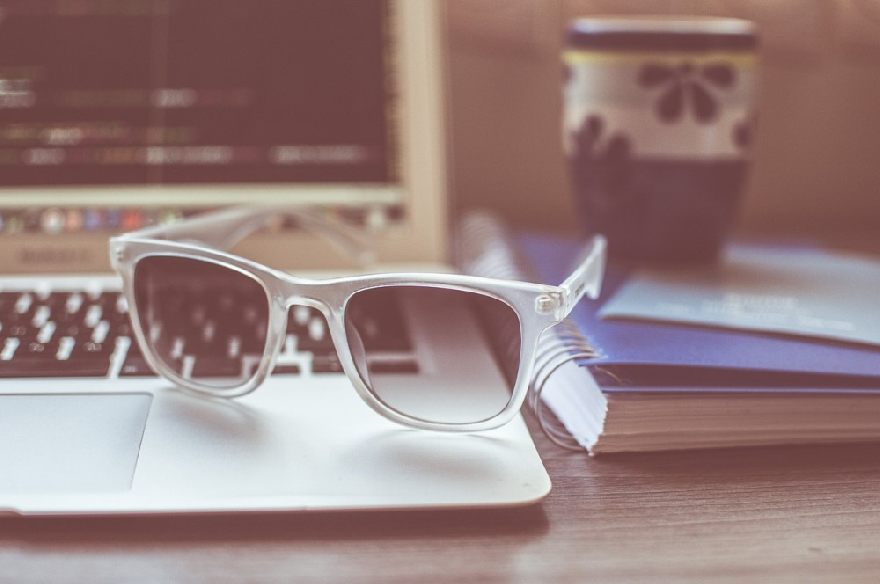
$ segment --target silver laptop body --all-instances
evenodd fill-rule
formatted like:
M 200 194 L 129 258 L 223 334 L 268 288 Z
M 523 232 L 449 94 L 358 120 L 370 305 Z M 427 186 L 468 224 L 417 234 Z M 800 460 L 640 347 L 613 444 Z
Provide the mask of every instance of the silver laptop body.
M 363 403 L 333 362 L 334 348 L 327 346 L 319 316 L 304 309 L 291 314 L 290 334 L 275 374 L 256 392 L 234 401 L 191 396 L 155 377 L 136 356 L 116 278 L 109 273 L 106 243 L 109 232 L 224 204 L 321 204 L 379 231 L 380 270 L 446 270 L 448 248 L 439 6 L 435 3 L 389 0 L 336 6 L 335 21 L 316 14 L 287 34 L 272 31 L 283 14 L 238 14 L 233 1 L 218 2 L 215 17 L 195 19 L 176 4 L 156 2 L 153 12 L 139 14 L 45 15 L 6 13 L 4 25 L 60 27 L 70 34 L 57 37 L 59 60 L 70 37 L 90 34 L 90 18 L 113 24 L 121 54 L 140 41 L 149 45 L 147 63 L 123 54 L 150 81 L 140 93 L 125 85 L 67 88 L 55 61 L 37 62 L 26 44 L 1 46 L 23 64 L 0 67 L 0 115 L 8 122 L 0 140 L 0 214 L 0 512 L 19 514 L 92 514 L 459 507 L 519 505 L 541 500 L 551 484 L 522 420 L 483 434 L 451 435 L 402 428 L 382 418 Z M 242 107 L 253 124 L 263 123 L 259 89 L 247 85 L 249 67 L 275 66 L 274 76 L 296 73 L 282 68 L 309 52 L 330 68 L 356 56 L 368 67 L 370 50 L 383 80 L 376 95 L 362 92 L 365 109 L 381 107 L 384 136 L 371 142 L 319 139 L 214 144 L 210 129 Z M 352 269 L 330 247 L 290 225 L 280 224 L 243 244 L 236 252 L 271 265 L 314 275 Z M 240 50 L 207 58 L 206 63 L 227 62 L 232 80 L 227 86 L 192 88 L 211 76 L 194 65 L 187 78 L 160 64 L 198 52 L 231 30 L 244 30 Z M 473 352 L 428 344 L 411 348 L 416 359 L 429 358 L 449 368 L 474 359 Z M 298 39 L 279 46 L 271 64 L 248 62 L 247 48 L 271 34 Z M 487 361 L 469 364 L 484 372 L 486 384 L 503 383 L 497 365 Z M 291 89 L 290 108 L 276 118 L 281 127 L 288 116 L 309 116 Z M 312 71 L 346 104 L 331 72 Z M 113 110 L 144 111 L 144 120 L 120 122 Z M 94 119 L 72 123 L 62 115 L 73 111 Z M 322 126 L 290 126 L 306 135 Z M 56 104 L 40 117 L 46 98 Z M 404 315 L 417 328 L 420 315 Z M 118 66 L 106 50 L 107 67 Z M 201 32 L 186 31 L 196 21 Z

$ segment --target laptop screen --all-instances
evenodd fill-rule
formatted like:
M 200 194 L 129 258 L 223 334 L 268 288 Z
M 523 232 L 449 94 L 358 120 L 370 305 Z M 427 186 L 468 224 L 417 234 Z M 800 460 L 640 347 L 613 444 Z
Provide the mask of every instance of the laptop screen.
M 0 0 L 0 236 L 7 236 L 108 235 L 225 204 L 333 204 L 365 217 L 381 214 L 385 222 L 430 211 L 435 216 L 437 204 L 414 200 L 409 191 L 435 198 L 441 139 L 433 131 L 437 85 L 425 72 L 436 64 L 434 47 L 425 40 L 435 18 L 426 4 L 384 0 L 267 0 L 255 3 L 238 0 Z M 30 267 L 19 252 L 11 263 Z M 30 238 L 28 251 L 44 241 Z
M 389 183 L 395 180 L 393 111 L 394 86 L 389 81 L 390 53 L 389 8 L 385 0 L 337 0 L 333 2 L 269 1 L 257 4 L 232 0 L 3 0 L 0 4 L 0 187 L 21 187 L 93 185 L 152 185 L 284 183 Z

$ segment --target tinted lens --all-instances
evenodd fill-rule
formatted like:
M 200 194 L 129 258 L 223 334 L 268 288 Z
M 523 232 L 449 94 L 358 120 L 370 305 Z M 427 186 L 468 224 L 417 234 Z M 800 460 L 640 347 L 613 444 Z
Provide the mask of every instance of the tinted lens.
M 347 336 L 358 372 L 370 391 L 388 406 L 407 416 L 431 422 L 456 424 L 477 422 L 491 418 L 501 412 L 509 401 L 518 369 L 521 343 L 520 323 L 516 312 L 505 303 L 483 294 L 423 286 L 391 286 L 366 290 L 353 295 L 346 308 L 345 319 Z
M 235 270 L 212 263 L 193 259 L 165 256 L 150 256 L 137 262 L 134 274 L 135 300 L 142 330 L 154 353 L 174 372 L 203 386 L 224 389 L 240 386 L 252 377 L 264 354 L 268 327 L 268 299 L 263 287 L 253 279 Z

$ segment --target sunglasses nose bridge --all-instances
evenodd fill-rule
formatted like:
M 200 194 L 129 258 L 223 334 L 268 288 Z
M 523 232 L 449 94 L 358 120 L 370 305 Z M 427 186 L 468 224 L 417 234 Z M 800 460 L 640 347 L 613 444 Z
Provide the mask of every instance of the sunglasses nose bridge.
M 293 307 L 300 306 L 304 306 L 316 309 L 323 314 L 328 319 L 332 311 L 328 303 L 319 299 L 306 296 L 295 295 L 293 296 L 289 296 L 286 300 L 286 307 L 288 310 Z
M 332 294 L 328 295 L 326 290 L 323 287 L 291 282 L 286 288 L 285 293 L 285 306 L 288 310 L 292 307 L 299 306 L 304 306 L 316 309 L 323 314 L 325 318 L 329 320 L 334 310 L 333 306 L 336 301 Z

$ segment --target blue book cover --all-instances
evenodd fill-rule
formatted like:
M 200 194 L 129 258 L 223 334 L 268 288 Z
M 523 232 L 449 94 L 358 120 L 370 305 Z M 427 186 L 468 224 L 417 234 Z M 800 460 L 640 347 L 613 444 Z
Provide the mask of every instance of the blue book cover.
M 604 304 L 618 292 L 632 273 L 626 265 L 610 261 L 600 299 L 596 301 L 583 300 L 576 308 L 571 317 L 598 356 L 584 361 L 607 391 L 615 385 L 626 386 L 725 387 L 787 387 L 830 389 L 835 387 L 880 389 L 880 349 L 869 345 L 781 334 L 642 320 L 602 319 L 598 314 Z M 516 237 L 521 258 L 540 282 L 560 283 L 568 273 L 581 247 L 576 240 L 536 234 L 520 234 Z

